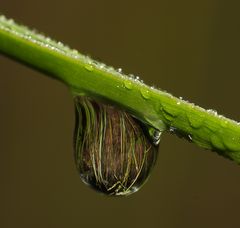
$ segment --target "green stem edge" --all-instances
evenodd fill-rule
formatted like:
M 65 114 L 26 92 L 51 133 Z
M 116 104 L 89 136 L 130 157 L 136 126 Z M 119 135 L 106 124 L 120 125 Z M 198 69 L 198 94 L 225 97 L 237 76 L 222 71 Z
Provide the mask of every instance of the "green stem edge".
M 83 95 L 91 97 L 97 100 L 112 104 L 129 112 L 138 119 L 151 126 L 161 131 L 167 130 L 185 138 L 201 147 L 215 151 L 224 156 L 240 163 L 240 124 L 223 116 L 212 110 L 207 110 L 181 99 L 177 98 L 166 92 L 147 86 L 136 78 L 125 75 L 120 70 L 116 70 L 79 53 L 78 51 L 71 49 L 60 42 L 56 42 L 49 38 L 28 29 L 27 27 L 16 24 L 12 19 L 8 19 L 4 16 L 0 14 L 0 52 L 43 72 L 52 77 L 61 81 L 70 88 L 74 96 Z

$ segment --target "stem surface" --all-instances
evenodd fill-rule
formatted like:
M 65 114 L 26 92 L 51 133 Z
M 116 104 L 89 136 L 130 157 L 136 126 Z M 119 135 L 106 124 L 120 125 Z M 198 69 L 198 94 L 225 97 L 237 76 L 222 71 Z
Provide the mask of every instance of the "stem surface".
M 81 55 L 80 53 L 65 46 L 60 42 L 56 42 L 42 35 L 30 30 L 26 27 L 17 25 L 13 20 L 8 20 L 4 16 L 0 16 L 0 52 L 28 65 L 46 73 L 51 76 L 61 81 L 69 87 L 74 94 L 79 95 L 86 95 L 102 101 L 110 103 L 126 110 L 140 120 L 148 124 L 161 131 L 168 130 L 186 138 L 196 144 L 204 148 L 213 150 L 224 156 L 236 161 L 240 164 L 240 125 L 239 123 L 219 115 L 214 110 L 205 110 L 193 104 L 175 97 L 168 93 L 155 89 L 144 84 L 137 78 L 125 76 L 122 72 L 106 65 L 93 60 L 87 56 Z

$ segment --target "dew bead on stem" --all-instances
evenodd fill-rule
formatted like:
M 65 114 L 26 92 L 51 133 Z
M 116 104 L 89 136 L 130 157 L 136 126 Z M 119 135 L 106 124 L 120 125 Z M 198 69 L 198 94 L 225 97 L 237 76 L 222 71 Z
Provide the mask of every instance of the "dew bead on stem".
M 75 145 L 75 157 L 76 165 L 82 180 L 93 188 L 108 195 L 128 195 L 138 190 L 143 185 L 150 173 L 156 161 L 158 150 L 158 145 L 160 138 L 160 134 L 150 131 L 149 133 L 143 129 L 142 125 L 129 114 L 115 107 L 95 101 L 87 97 L 78 96 L 74 98 L 76 110 Z M 152 133 L 153 139 L 150 138 Z

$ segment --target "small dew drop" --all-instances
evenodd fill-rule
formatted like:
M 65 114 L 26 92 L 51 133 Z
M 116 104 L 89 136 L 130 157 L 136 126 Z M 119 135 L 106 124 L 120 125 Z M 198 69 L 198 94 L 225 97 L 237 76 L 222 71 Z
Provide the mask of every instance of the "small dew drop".
M 135 79 L 135 78 L 134 74 L 129 74 L 129 76 L 131 79 Z
M 163 116 L 167 121 L 172 122 L 174 118 L 173 116 L 168 113 L 164 111 L 163 113 L 162 111 Z
M 139 79 L 140 79 L 139 76 L 136 76 L 134 80 L 136 82 L 140 82 Z
M 48 37 L 45 38 L 46 42 L 50 43 L 51 41 L 52 40 Z
M 125 88 L 127 88 L 129 90 L 133 89 L 132 88 L 132 82 L 129 80 L 125 80 L 124 83 Z
M 77 50 L 73 49 L 72 52 L 73 55 L 78 55 L 79 53 Z
M 93 66 L 89 64 L 88 64 L 84 66 L 85 69 L 90 72 L 93 71 Z
M 159 145 L 161 137 L 162 132 L 148 125 L 143 126 L 146 127 L 148 130 L 148 132 L 150 139 L 155 146 Z
M 13 19 L 9 19 L 8 22 L 10 25 L 14 25 L 14 23 L 15 23 Z
M 169 130 L 172 134 L 173 133 L 176 131 L 176 128 L 171 126 L 170 126 Z
M 102 70 L 105 66 L 105 64 L 101 63 L 99 65 L 100 70 L 101 68 Z
M 225 138 L 223 138 L 223 143 L 228 150 L 231 151 L 239 151 L 240 145 L 240 138 L 230 137 L 229 138 L 227 137 Z
M 192 141 L 192 137 L 193 136 L 189 135 L 188 136 L 189 141 Z
M 57 44 L 59 45 L 57 46 L 64 47 L 63 43 L 59 41 Z
M 161 132 L 157 130 L 155 130 L 153 136 L 152 135 L 152 140 L 154 145 L 158 145 L 160 142 L 162 132 Z
M 162 103 L 162 113 L 165 119 L 171 122 L 173 121 L 173 119 L 177 118 L 177 115 L 178 117 L 180 111 L 174 107 L 168 104 Z
M 205 119 L 204 115 L 199 115 L 199 113 L 198 113 L 193 109 L 192 108 L 192 112 L 190 112 L 186 113 L 187 118 L 189 123 L 191 127 L 196 129 L 202 127 L 204 124 L 204 119 Z
M 150 94 L 148 89 L 146 88 L 141 88 L 140 92 L 141 92 L 142 97 L 147 100 L 148 99 L 150 98 Z
M 212 109 L 208 109 L 207 112 L 215 116 L 219 115 L 218 114 L 217 111 Z
M 221 127 L 226 128 L 228 125 L 228 121 L 227 120 L 223 120 L 221 123 Z
M 4 15 L 0 15 L 0 20 L 5 21 L 6 21 L 6 17 Z
M 212 134 L 210 138 L 211 143 L 214 148 L 218 150 L 222 150 L 224 151 L 226 149 L 221 138 L 217 135 L 216 134 Z
M 118 68 L 117 71 L 118 73 L 122 73 L 122 68 Z

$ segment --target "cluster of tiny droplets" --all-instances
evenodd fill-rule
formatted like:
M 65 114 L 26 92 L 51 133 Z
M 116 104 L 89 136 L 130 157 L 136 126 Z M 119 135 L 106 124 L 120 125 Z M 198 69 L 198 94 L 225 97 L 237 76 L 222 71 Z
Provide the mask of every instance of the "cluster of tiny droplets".
M 73 50 L 71 49 L 67 46 L 60 42 L 57 42 L 50 38 L 45 36 L 45 35 L 37 33 L 37 31 L 35 30 L 30 30 L 25 26 L 20 26 L 15 23 L 13 19 L 8 19 L 3 15 L 1 15 L 0 18 L 0 23 L 1 21 L 0 28 L 3 30 L 13 34 L 21 38 L 43 47 L 50 49 L 64 55 L 66 55 L 75 59 L 84 59 L 84 58 L 77 50 Z
M 238 122 L 234 120 L 229 119 L 224 116 L 220 114 L 219 115 L 217 111 L 212 109 L 208 109 L 206 110 L 199 106 L 186 100 L 183 100 L 183 97 L 180 96 L 178 100 L 176 102 L 177 105 L 186 104 L 190 105 L 193 109 L 196 108 L 203 112 L 206 112 L 211 115 L 219 118 L 223 121 L 222 124 L 223 127 L 227 125 L 227 124 L 232 122 L 232 123 L 240 126 L 240 122 Z
M 43 35 L 34 30 L 30 31 L 27 27 L 18 25 L 11 19 L 7 19 L 4 15 L 0 15 L 0 29 L 21 38 L 45 48 L 49 49 L 63 55 L 67 56 L 76 60 L 80 60 L 86 64 L 85 68 L 89 71 L 92 71 L 94 67 L 97 69 L 103 70 L 113 75 L 122 78 L 124 81 L 124 85 L 121 85 L 130 91 L 135 83 L 141 86 L 139 90 L 143 98 L 146 100 L 150 98 L 150 90 L 165 96 L 173 98 L 171 94 L 159 90 L 153 87 L 154 86 L 149 87 L 144 84 L 143 80 L 140 80 L 139 76 L 136 76 L 132 74 L 128 75 L 129 76 L 123 74 L 122 68 L 114 69 L 113 67 L 109 67 L 102 63 L 95 61 L 88 56 L 84 56 L 76 50 L 72 49 L 60 42 L 56 42 L 50 38 Z M 188 102 L 183 100 L 180 96 L 179 99 L 176 99 L 176 105 L 183 105 L 181 104 L 189 105 L 194 109 L 198 109 L 203 112 L 206 112 L 211 115 L 220 118 L 222 121 L 220 126 L 225 127 L 231 123 L 239 126 L 240 122 L 228 119 L 222 115 L 219 115 L 216 111 L 211 109 L 205 110 L 198 106 L 193 103 Z M 177 129 L 170 127 L 170 132 L 175 132 Z M 186 114 L 189 120 L 191 125 L 191 117 Z M 192 140 L 192 138 L 189 134 L 189 140 Z
M 13 34 L 24 39 L 28 41 L 49 49 L 72 58 L 78 60 L 78 59 L 88 64 L 88 66 L 86 66 L 86 70 L 92 71 L 94 67 L 98 69 L 106 71 L 116 76 L 120 77 L 124 79 L 124 84 L 123 86 L 127 89 L 131 90 L 133 85 L 131 84 L 139 84 L 142 86 L 140 90 L 141 94 L 144 99 L 149 99 L 150 95 L 149 94 L 149 89 L 157 93 L 165 94 L 165 96 L 174 97 L 170 93 L 166 93 L 157 89 L 153 86 L 149 87 L 144 84 L 143 80 L 140 80 L 139 76 L 136 76 L 132 74 L 127 75 L 123 74 L 122 68 L 115 69 L 112 67 L 107 66 L 103 63 L 95 61 L 88 56 L 81 55 L 76 49 L 72 49 L 60 42 L 56 42 L 56 41 L 42 34 L 40 34 L 34 30 L 30 30 L 25 26 L 20 26 L 15 23 L 13 19 L 7 19 L 4 15 L 0 15 L 0 29 Z M 176 102 L 177 105 L 186 104 L 190 105 L 194 108 L 197 108 L 204 112 L 206 112 L 214 116 L 217 116 L 223 120 L 223 124 L 229 123 L 230 121 L 235 124 L 240 125 L 240 123 L 233 120 L 228 119 L 222 115 L 220 115 L 214 110 L 210 109 L 206 111 L 202 108 L 192 103 L 183 100 L 181 96 Z
M 103 70 L 129 81 L 130 83 L 132 82 L 144 85 L 144 84 L 143 80 L 140 80 L 139 76 L 136 76 L 132 74 L 128 75 L 128 76 L 123 74 L 122 68 L 115 69 L 115 68 L 108 66 L 107 66 L 103 63 L 102 63 L 95 61 L 88 56 L 84 56 L 74 49 L 72 49 L 65 45 L 61 42 L 58 42 L 42 34 L 40 34 L 35 30 L 30 30 L 25 26 L 20 26 L 15 23 L 13 19 L 7 19 L 4 15 L 0 15 L 0 28 L 5 31 L 13 34 L 28 41 L 51 50 L 75 59 L 77 60 L 78 59 L 90 65 L 90 66 L 86 69 L 90 71 L 95 67 L 102 70 Z
M 124 79 L 124 85 L 127 89 L 131 89 L 133 83 L 138 84 L 143 86 L 141 93 L 143 98 L 148 99 L 149 97 L 149 92 L 146 88 L 160 92 L 153 87 L 154 86 L 150 87 L 146 86 L 139 76 L 136 76 L 132 74 L 126 75 L 123 73 L 122 68 L 116 69 L 110 66 L 108 66 L 103 63 L 98 62 L 92 59 L 88 56 L 81 55 L 76 49 L 72 49 L 60 42 L 58 42 L 42 34 L 40 34 L 35 30 L 30 30 L 25 26 L 20 26 L 15 23 L 13 19 L 7 19 L 4 15 L 0 15 L 0 29 L 15 35 L 30 42 L 59 53 L 60 54 L 65 55 L 72 58 L 76 60 L 80 60 L 88 64 L 84 67 L 89 71 L 92 71 L 94 67 L 98 69 L 103 70 L 109 73 Z
M 125 76 L 126 81 L 124 82 L 124 86 L 129 89 L 131 89 L 131 81 L 142 85 L 144 87 L 141 87 L 140 92 L 143 98 L 145 99 L 149 99 L 150 95 L 149 93 L 151 89 L 158 93 L 164 94 L 166 96 L 173 98 L 173 95 L 165 91 L 161 91 L 155 88 L 154 87 L 154 86 L 149 87 L 144 84 L 143 80 L 140 80 L 139 76 L 136 76 L 132 74 L 129 74 L 128 77 L 123 75 L 123 71 L 122 68 L 118 68 L 117 71 L 119 74 L 119 76 L 124 78 Z M 222 115 L 219 115 L 216 110 L 210 109 L 206 110 L 197 105 L 186 100 L 183 100 L 183 97 L 179 97 L 179 99 L 176 99 L 176 104 L 179 105 L 184 104 L 189 105 L 194 109 L 196 108 L 203 112 L 207 112 L 209 114 L 213 116 L 218 117 L 222 120 L 223 120 L 222 125 L 223 127 L 229 123 L 231 123 L 231 122 L 235 124 L 240 125 L 240 122 L 237 122 L 233 120 L 231 120 L 227 118 Z M 170 127 L 170 132 L 175 132 L 177 129 L 174 127 Z M 192 141 L 192 136 L 190 135 L 188 135 L 189 140 Z M 115 69 L 113 68 L 112 69 L 115 73 Z

